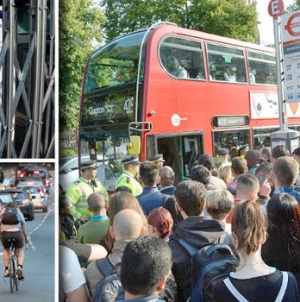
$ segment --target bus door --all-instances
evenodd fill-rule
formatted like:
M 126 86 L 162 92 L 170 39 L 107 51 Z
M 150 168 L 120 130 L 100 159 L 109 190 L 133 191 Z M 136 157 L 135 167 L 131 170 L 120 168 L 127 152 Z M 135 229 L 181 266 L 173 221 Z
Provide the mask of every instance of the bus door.
M 229 129 L 219 130 L 213 130 L 212 135 L 213 136 L 214 154 L 216 157 L 216 152 L 221 148 L 226 148 L 229 150 L 229 154 L 231 158 L 235 158 L 234 157 L 239 155 L 238 150 L 244 145 L 248 145 L 250 148 L 250 128 L 246 129 L 234 128 L 234 129 L 227 130 Z M 215 164 L 218 165 L 218 159 Z
M 188 179 L 190 175 L 190 171 L 194 164 L 198 159 L 199 155 L 203 153 L 204 148 L 203 145 L 203 141 L 204 141 L 202 132 L 198 133 L 185 133 L 161 135 L 147 135 L 147 158 L 154 154 L 158 153 L 162 153 L 165 161 L 164 165 L 168 165 L 174 170 L 175 174 L 175 185 L 184 179 Z

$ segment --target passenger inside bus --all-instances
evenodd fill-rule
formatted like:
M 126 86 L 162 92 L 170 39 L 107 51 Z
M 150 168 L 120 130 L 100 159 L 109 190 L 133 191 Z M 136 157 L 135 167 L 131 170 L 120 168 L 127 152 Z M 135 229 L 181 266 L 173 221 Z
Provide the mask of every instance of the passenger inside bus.
M 205 80 L 205 73 L 202 67 L 200 68 L 199 69 L 199 70 L 195 78 L 197 79 L 204 80 Z
M 241 82 L 245 83 L 247 81 L 246 76 L 245 68 L 241 67 L 243 68 L 238 69 L 240 68 L 237 69 L 237 82 Z
M 188 72 L 185 69 L 185 68 L 180 65 L 177 59 L 173 56 L 167 58 L 167 62 L 166 66 L 168 73 L 177 78 L 189 78 Z
M 249 68 L 249 74 L 250 84 L 255 84 L 256 82 L 255 76 L 250 67 Z
M 262 84 L 268 83 L 267 82 L 267 73 L 264 71 L 262 70 L 258 72 L 256 76 L 256 82 Z
M 234 75 L 232 75 L 232 72 L 230 67 L 226 66 L 224 69 L 224 75 L 223 73 L 224 79 L 225 81 L 234 82 L 236 81 L 236 79 Z

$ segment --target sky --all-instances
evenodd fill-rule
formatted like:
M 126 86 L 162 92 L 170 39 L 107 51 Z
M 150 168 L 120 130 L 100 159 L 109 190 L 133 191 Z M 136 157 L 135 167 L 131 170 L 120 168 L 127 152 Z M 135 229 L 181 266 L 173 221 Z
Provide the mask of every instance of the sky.
M 259 20 L 262 24 L 259 24 L 258 28 L 260 32 L 260 38 L 261 44 L 266 45 L 275 43 L 274 42 L 274 35 L 273 22 L 273 18 L 269 15 L 268 11 L 268 7 L 270 0 L 257 0 L 257 5 L 256 3 L 258 13 L 259 15 Z M 287 7 L 295 2 L 294 0 L 283 0 L 285 8 L 287 8 Z

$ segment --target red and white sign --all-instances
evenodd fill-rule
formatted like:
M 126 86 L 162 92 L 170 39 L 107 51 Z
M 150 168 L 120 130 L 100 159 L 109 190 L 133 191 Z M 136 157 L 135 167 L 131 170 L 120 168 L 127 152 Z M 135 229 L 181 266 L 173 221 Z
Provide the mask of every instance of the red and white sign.
M 284 81 L 286 101 L 289 103 L 297 102 L 298 104 L 300 101 L 300 11 L 296 11 L 291 13 L 283 15 L 281 18 L 282 34 L 283 50 L 285 82 Z
M 289 42 L 300 39 L 300 11 L 296 11 L 282 17 L 283 18 L 282 21 L 283 29 L 282 27 L 283 38 L 283 42 Z
M 276 19 L 280 16 L 281 16 L 284 10 L 284 4 L 282 0 L 271 0 L 268 6 L 268 10 L 269 14 L 274 18 L 272 19 Z

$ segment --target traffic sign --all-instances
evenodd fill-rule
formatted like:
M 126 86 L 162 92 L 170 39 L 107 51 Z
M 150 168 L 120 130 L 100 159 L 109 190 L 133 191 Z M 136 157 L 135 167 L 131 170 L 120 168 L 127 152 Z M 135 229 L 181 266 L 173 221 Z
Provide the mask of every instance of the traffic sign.
M 300 36 L 300 11 L 292 14 L 288 20 L 287 23 L 284 28 L 289 34 L 290 35 L 295 37 Z
M 288 14 L 284 14 L 281 18 L 282 33 L 283 51 L 283 55 L 285 70 L 284 69 L 285 79 L 285 83 L 284 81 L 286 100 L 288 104 L 296 103 L 294 110 L 298 109 L 300 101 L 300 65 L 299 61 L 300 53 L 300 11 L 296 11 Z
M 280 16 L 281 16 L 284 10 L 284 4 L 282 0 L 271 0 L 268 6 L 268 10 L 269 14 L 274 18 L 272 19 L 276 19 Z

